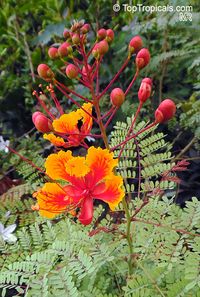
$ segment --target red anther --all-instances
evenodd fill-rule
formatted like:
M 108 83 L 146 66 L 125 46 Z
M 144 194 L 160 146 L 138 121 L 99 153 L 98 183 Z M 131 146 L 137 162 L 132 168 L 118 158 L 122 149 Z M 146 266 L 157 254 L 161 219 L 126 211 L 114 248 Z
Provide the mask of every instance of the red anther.
M 110 95 L 110 99 L 112 104 L 117 107 L 120 107 L 123 103 L 125 99 L 125 95 L 122 89 L 120 88 L 117 88 L 113 89 Z
M 175 114 L 176 110 L 176 106 L 174 102 L 170 99 L 164 99 L 166 100 L 162 101 L 158 107 L 155 112 L 155 120 L 157 123 L 161 123 L 170 120 Z
M 131 54 L 136 53 L 142 48 L 143 44 L 143 42 L 140 36 L 136 36 L 132 38 L 129 44 L 129 50 Z
M 141 69 L 143 68 L 149 63 L 150 59 L 150 54 L 148 49 L 146 48 L 142 48 L 144 49 L 141 49 L 138 53 L 136 57 L 136 64 L 137 68 Z
M 141 83 L 138 93 L 138 95 L 139 101 L 143 103 L 147 101 L 146 100 L 150 97 L 152 89 L 152 80 L 149 78 L 144 78 Z

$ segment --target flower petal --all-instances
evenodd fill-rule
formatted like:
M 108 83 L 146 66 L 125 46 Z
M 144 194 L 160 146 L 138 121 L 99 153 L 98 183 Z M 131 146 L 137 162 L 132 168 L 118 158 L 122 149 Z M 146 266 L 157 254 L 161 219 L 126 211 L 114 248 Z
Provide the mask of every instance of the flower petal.
M 74 111 L 68 114 L 64 114 L 58 119 L 54 120 L 52 124 L 54 129 L 56 132 L 68 134 L 73 133 L 79 133 L 78 126 L 77 128 L 78 120 L 82 119 L 81 118 L 81 115 L 78 113 Z
M 43 216 L 48 218 L 52 218 L 56 216 L 56 215 L 65 211 L 66 211 L 67 206 L 69 206 L 72 201 L 70 197 L 68 196 L 67 195 L 65 191 L 62 187 L 55 183 L 45 183 L 45 184 L 34 196 L 37 200 L 37 202 L 39 206 L 39 213 Z
M 87 225 L 91 223 L 93 218 L 93 199 L 89 196 L 85 198 L 84 198 L 81 208 L 80 214 L 78 220 L 79 218 L 79 220 L 83 225 Z
M 90 132 L 92 128 L 93 120 L 91 116 L 88 115 L 91 114 L 92 116 L 92 106 L 94 106 L 90 103 L 84 103 L 82 107 L 86 110 L 89 114 L 88 114 L 81 109 L 78 109 L 77 111 L 80 115 L 82 119 L 83 124 L 82 124 L 81 128 L 81 132 L 85 134 L 91 133 Z
M 85 176 L 90 170 L 86 163 L 85 157 L 73 157 L 67 162 L 65 167 L 66 171 L 70 176 L 81 177 Z
M 63 152 L 65 151 L 61 151 L 57 154 L 52 154 L 48 156 L 45 163 L 46 173 L 53 179 L 63 179 L 67 181 L 69 180 L 69 176 L 66 172 L 66 170 L 65 168 L 68 161 L 73 158 L 72 153 L 71 151 Z
M 53 133 L 49 133 L 51 134 L 44 134 L 43 137 L 44 139 L 48 140 L 55 146 L 64 146 L 65 148 L 66 144 L 63 138 L 55 136 Z
M 88 165 L 93 173 L 94 178 L 94 182 L 96 183 L 103 179 L 108 175 L 112 173 L 113 168 L 118 165 L 118 160 L 116 159 L 112 159 L 114 158 L 114 154 L 109 152 L 110 151 L 106 149 L 96 148 L 92 146 L 88 149 L 88 153 L 86 159 L 86 161 Z
M 123 180 L 121 176 L 116 176 L 112 174 L 106 179 L 105 184 L 105 190 L 101 185 L 102 191 L 101 193 L 100 189 L 97 184 L 97 190 L 95 186 L 95 188 L 93 192 L 94 198 L 102 200 L 107 203 L 108 203 L 111 210 L 114 210 L 116 206 L 117 206 L 124 196 L 125 194 L 124 190 L 121 187 L 123 183 Z

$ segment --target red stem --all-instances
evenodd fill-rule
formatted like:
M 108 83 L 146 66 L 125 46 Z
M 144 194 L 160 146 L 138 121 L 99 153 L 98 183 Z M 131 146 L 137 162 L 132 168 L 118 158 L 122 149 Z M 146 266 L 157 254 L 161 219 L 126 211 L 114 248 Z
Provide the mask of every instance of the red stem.
M 115 107 L 115 108 L 112 113 L 110 117 L 104 126 L 105 128 L 106 129 L 109 124 L 114 116 L 118 109 L 118 107 Z
M 108 116 L 109 116 L 112 111 L 113 113 L 113 111 L 115 108 L 115 106 L 112 106 L 110 110 L 101 117 L 101 121 L 102 120 Z
M 86 110 L 77 102 L 72 98 L 64 91 L 57 85 L 57 88 L 70 100 L 81 109 L 92 118 L 93 118 L 94 121 L 98 123 L 97 119 L 94 117 Z
M 76 96 L 84 100 L 84 101 L 88 101 L 88 99 L 87 99 L 74 91 L 68 88 L 64 85 L 56 80 L 54 80 L 55 86 L 59 85 L 60 86 L 68 92 L 71 93 Z
M 105 91 L 102 91 L 97 98 L 98 101 L 107 91 L 110 87 L 115 81 L 126 67 L 127 66 L 130 59 L 130 57 L 128 57 L 125 61 L 120 69 L 110 82 L 104 90 Z
M 138 76 L 139 72 L 139 67 L 138 69 L 137 67 L 136 72 L 133 78 L 126 91 L 125 92 L 125 96 L 126 96 L 131 88 L 135 81 Z

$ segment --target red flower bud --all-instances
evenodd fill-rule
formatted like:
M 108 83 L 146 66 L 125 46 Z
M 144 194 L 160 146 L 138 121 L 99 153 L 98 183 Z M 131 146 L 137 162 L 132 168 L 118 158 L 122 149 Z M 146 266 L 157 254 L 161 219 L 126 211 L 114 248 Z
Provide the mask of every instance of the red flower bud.
M 87 76 L 87 71 L 85 66 L 83 66 L 82 70 L 82 74 L 83 76 Z M 92 67 L 88 64 L 87 66 L 88 72 L 91 72 L 92 71 Z
M 73 79 L 77 77 L 79 72 L 78 73 L 78 68 L 73 64 L 69 64 L 66 68 L 66 76 L 67 74 L 68 78 Z
M 158 107 L 155 112 L 155 120 L 157 123 L 161 123 L 169 120 L 173 117 L 176 111 L 176 106 L 174 102 L 170 99 L 165 99 L 165 100 L 161 102 L 161 103 Z
M 152 80 L 149 78 L 144 78 L 141 83 L 138 93 L 138 95 L 139 101 L 143 103 L 147 101 L 146 100 L 150 97 L 152 88 Z
M 113 89 L 110 95 L 110 99 L 112 104 L 117 107 L 120 107 L 123 103 L 125 99 L 125 95 L 122 89 L 118 88 L 114 88 L 116 89 Z
M 76 45 L 78 45 L 80 43 L 80 39 L 79 34 L 75 33 L 72 35 L 72 43 Z
M 90 25 L 86 23 L 86 24 L 83 25 L 81 29 L 81 33 L 84 34 L 88 33 L 90 29 Z
M 60 57 L 66 57 L 71 51 L 72 53 L 72 50 L 71 45 L 67 42 L 65 42 L 61 44 L 58 49 L 58 54 L 59 52 Z
M 136 57 L 136 64 L 137 68 L 141 69 L 143 68 L 149 63 L 150 59 L 150 54 L 148 49 L 144 48 L 142 49 L 138 52 L 138 53 Z
M 43 113 L 39 112 L 34 112 L 32 116 L 32 120 L 35 126 L 38 131 L 43 133 L 47 133 L 53 130 L 52 124 L 51 122 Z
M 58 56 L 58 49 L 54 47 L 50 47 L 52 48 L 49 48 L 48 53 L 49 57 L 52 59 L 56 59 Z
M 108 29 L 106 32 L 107 34 L 106 39 L 108 43 L 111 43 L 113 41 L 114 37 L 114 31 L 112 29 Z
M 104 40 L 100 41 L 97 45 L 98 45 L 98 50 L 100 55 L 103 55 L 108 52 L 109 48 L 108 44 L 106 40 Z
M 51 80 L 54 76 L 54 74 L 48 65 L 44 64 L 39 64 L 37 68 L 38 75 L 42 78 L 46 80 Z
M 98 59 L 100 56 L 98 42 L 94 47 L 92 51 L 92 56 L 93 54 L 94 58 Z
M 129 50 L 131 54 L 136 53 L 142 48 L 143 44 L 143 42 L 140 36 L 136 36 L 132 38 L 129 44 Z
M 107 32 L 104 28 L 100 28 L 102 29 L 98 30 L 97 34 L 97 38 L 98 40 L 102 40 L 107 36 Z
M 70 33 L 68 29 L 64 29 L 63 33 L 63 37 L 66 39 L 70 38 Z

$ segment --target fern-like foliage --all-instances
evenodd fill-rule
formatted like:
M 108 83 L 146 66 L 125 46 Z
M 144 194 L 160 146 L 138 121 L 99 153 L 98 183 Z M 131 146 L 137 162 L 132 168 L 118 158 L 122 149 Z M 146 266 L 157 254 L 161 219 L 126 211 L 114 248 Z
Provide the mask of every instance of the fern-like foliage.
M 172 156 L 170 151 L 171 145 L 165 141 L 165 135 L 161 132 L 155 132 L 156 127 L 152 127 L 151 129 L 140 134 L 134 139 L 130 140 L 125 146 L 117 169 L 120 175 L 127 180 L 126 187 L 126 192 L 136 194 L 137 192 L 150 193 L 156 190 L 174 189 L 175 183 L 173 179 L 169 180 L 161 178 L 166 172 L 170 172 L 170 171 L 176 163 L 171 162 Z M 127 123 L 117 122 L 111 135 L 111 146 L 114 146 L 125 139 L 128 130 L 131 124 L 131 119 L 127 118 Z M 143 121 L 138 124 L 134 129 L 135 134 L 148 124 Z M 119 155 L 120 147 L 114 151 L 116 157 Z
M 64 217 L 60 220 L 49 221 L 39 218 L 29 226 L 19 228 L 15 235 L 19 238 L 13 246 L 4 242 L 4 247 L 1 247 L 0 278 L 1 296 L 5 296 L 6 292 L 16 291 L 12 296 L 36 296 L 76 296 L 85 297 L 99 296 L 103 297 L 130 296 L 146 297 L 153 296 L 199 296 L 200 274 L 199 270 L 200 264 L 200 233 L 200 202 L 194 198 L 191 202 L 187 202 L 186 208 L 182 209 L 175 205 L 166 198 L 160 200 L 154 196 L 149 202 L 138 214 L 132 222 L 131 230 L 134 240 L 133 244 L 134 272 L 132 276 L 128 278 L 128 266 L 126 261 L 129 251 L 124 235 L 126 231 L 126 224 L 113 225 L 108 214 L 101 222 L 95 231 L 89 225 L 83 229 L 82 225 Z M 134 204 L 135 208 L 141 207 L 141 200 L 136 199 Z M 100 209 L 96 208 L 94 216 L 97 217 L 102 210 L 102 205 Z

